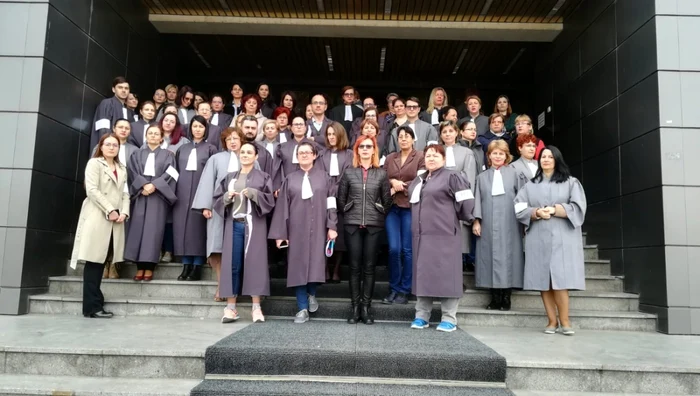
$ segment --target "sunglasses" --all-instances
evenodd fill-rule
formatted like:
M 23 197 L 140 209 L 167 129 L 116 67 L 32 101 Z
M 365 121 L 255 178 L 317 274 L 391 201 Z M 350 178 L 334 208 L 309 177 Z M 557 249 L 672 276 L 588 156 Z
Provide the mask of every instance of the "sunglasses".
M 370 144 L 371 145 L 369 145 L 362 144 L 357 147 L 360 149 L 372 149 L 374 146 Z

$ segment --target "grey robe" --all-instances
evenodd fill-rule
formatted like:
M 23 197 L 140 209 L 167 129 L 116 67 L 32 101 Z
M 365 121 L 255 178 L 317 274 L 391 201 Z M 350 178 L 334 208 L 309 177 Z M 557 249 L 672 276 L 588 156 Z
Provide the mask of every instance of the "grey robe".
M 225 223 L 220 283 L 220 289 L 219 293 L 221 297 L 233 297 L 232 273 L 233 231 L 233 219 L 231 214 L 232 206 L 224 203 L 224 194 L 227 194 L 229 182 L 242 176 L 246 177 L 246 188 L 255 191 L 248 203 L 246 211 L 244 260 L 242 269 L 241 294 L 252 296 L 265 296 L 270 295 L 270 288 L 269 273 L 267 261 L 267 215 L 272 212 L 275 202 L 272 187 L 272 182 L 268 174 L 254 168 L 248 175 L 241 175 L 240 171 L 228 174 L 218 185 L 214 197 L 214 207 L 219 216 L 223 218 Z
M 462 262 L 460 220 L 470 223 L 473 221 L 472 210 L 475 202 L 468 181 L 459 173 L 442 168 L 433 172 L 429 179 L 427 172 L 421 176 L 428 178 L 424 184 L 422 177 L 417 177 L 410 185 L 408 197 L 412 197 L 417 186 L 422 184 L 419 202 L 411 204 L 413 263 L 412 293 L 416 296 L 458 298 L 463 295 Z
M 171 207 L 177 200 L 175 193 L 177 178 L 170 174 L 176 174 L 174 154 L 159 147 L 152 151 L 146 146 L 131 156 L 127 168 L 131 201 L 129 226 L 124 257 L 126 261 L 158 263 L 162 244 L 167 215 L 170 211 Z M 147 159 L 150 152 L 155 154 L 155 176 L 145 176 L 144 172 Z M 151 182 L 156 188 L 155 193 L 147 196 L 142 195 L 143 186 Z
M 293 287 L 313 283 L 324 283 L 326 262 L 325 249 L 328 229 L 337 230 L 337 211 L 335 205 L 336 188 L 334 183 L 321 167 L 315 166 L 307 173 L 313 193 L 311 198 L 305 199 L 301 197 L 303 179 L 305 172 L 301 170 L 291 173 L 283 182 L 272 219 L 268 239 L 289 240 L 288 255 L 288 266 L 287 287 Z M 328 200 L 333 204 L 328 206 Z
M 438 142 L 438 133 L 434 126 L 419 119 L 415 120 L 414 135 L 415 133 L 414 148 L 419 151 L 424 151 L 427 145 Z M 393 128 L 387 142 L 385 152 L 387 155 L 400 150 L 398 143 L 397 128 Z M 401 126 L 407 126 L 411 123 L 407 121 Z
M 112 132 L 112 128 L 118 119 L 126 119 L 131 122 L 133 119 L 133 111 L 128 109 L 126 105 L 121 103 L 114 95 L 113 97 L 102 100 L 98 106 L 95 113 L 92 126 L 90 145 L 90 149 L 94 148 L 98 143 L 100 138 L 104 135 Z
M 178 256 L 206 256 L 206 220 L 200 211 L 195 211 L 191 209 L 200 179 L 209 158 L 218 152 L 215 146 L 205 141 L 198 144 L 189 143 L 181 147 L 176 154 L 176 161 L 177 169 L 180 175 L 176 189 L 177 201 L 173 207 L 173 218 L 174 254 Z M 196 171 L 185 170 L 192 150 L 196 150 Z
M 453 149 L 455 160 L 455 166 L 451 167 L 445 166 L 446 169 L 457 171 L 467 178 L 471 186 L 474 186 L 476 182 L 477 166 L 473 152 L 469 149 L 458 144 L 453 144 Z M 461 222 L 462 234 L 462 253 L 469 253 L 471 246 L 471 228 L 466 222 Z M 445 150 L 447 151 L 447 146 L 445 146 Z
M 161 148 L 162 148 L 166 149 L 174 154 L 176 154 L 179 148 L 191 142 L 190 141 L 190 140 L 183 136 L 180 139 L 177 144 L 170 144 L 170 137 L 166 136 L 161 146 Z
M 491 168 L 478 176 L 475 191 L 475 198 L 474 217 L 481 221 L 481 236 L 477 237 L 476 246 L 475 280 L 477 288 L 523 288 L 523 269 L 524 263 L 522 241 L 522 228 L 518 222 L 513 209 L 513 201 L 518 192 L 519 188 L 528 181 L 523 178 L 519 178 L 518 174 L 512 167 L 504 166 L 500 168 L 505 194 L 495 196 L 491 195 L 495 169 Z
M 200 211 L 207 209 L 212 211 L 212 217 L 207 220 L 207 257 L 214 253 L 221 253 L 223 248 L 223 241 L 224 223 L 223 219 L 214 209 L 214 196 L 215 190 L 227 175 L 231 152 L 226 151 L 215 154 L 209 158 L 202 173 L 192 205 L 192 209 Z M 255 169 L 260 169 L 256 161 Z
M 528 182 L 515 197 L 515 211 L 520 222 L 525 225 L 525 259 L 524 290 L 550 291 L 550 278 L 553 290 L 585 290 L 585 276 L 584 257 L 581 227 L 584 221 L 587 205 L 585 193 L 579 181 L 573 177 L 562 183 L 553 183 L 543 176 L 542 182 Z M 552 217 L 547 220 L 531 220 L 532 209 L 561 204 L 567 212 L 567 218 Z
M 180 122 L 183 127 L 183 130 L 188 130 L 187 126 L 188 126 L 192 119 L 196 114 L 195 110 L 186 108 L 180 107 L 177 112 L 177 116 Z
M 489 117 L 482 114 L 478 115 L 476 118 L 472 118 L 467 112 L 467 116 L 459 119 L 457 124 L 460 125 L 467 121 L 471 121 L 475 122 L 477 130 L 477 136 L 483 135 L 489 131 Z
M 517 160 L 511 163 L 510 166 L 516 170 L 518 174 L 527 179 L 528 181 L 534 178 L 534 174 L 531 170 L 527 163 L 529 161 L 522 157 Z M 536 165 L 537 165 L 537 160 L 532 159 L 534 160 L 530 161 Z
M 352 166 L 353 152 L 350 150 L 345 150 L 338 152 L 337 151 L 325 150 L 322 154 L 315 162 L 316 166 L 321 166 L 335 184 L 337 188 L 345 170 Z M 338 157 L 338 165 L 339 175 L 335 176 L 330 176 L 330 166 L 332 154 L 336 153 Z M 344 232 L 339 232 L 334 249 L 337 251 L 346 251 L 346 246 L 344 240 Z M 343 216 L 341 211 L 337 211 L 337 229 L 342 231 L 344 228 Z

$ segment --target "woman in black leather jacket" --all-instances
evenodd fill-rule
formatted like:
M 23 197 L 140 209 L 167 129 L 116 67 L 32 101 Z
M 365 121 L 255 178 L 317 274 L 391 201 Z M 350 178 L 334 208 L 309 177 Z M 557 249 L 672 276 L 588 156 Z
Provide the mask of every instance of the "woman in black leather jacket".
M 350 258 L 350 287 L 352 311 L 347 323 L 354 324 L 361 320 L 365 324 L 374 324 L 370 309 L 375 281 L 375 269 L 378 250 L 381 239 L 381 233 L 385 226 L 385 217 L 392 204 L 389 184 L 386 171 L 379 166 L 379 154 L 375 138 L 361 135 L 355 143 L 353 150 L 353 167 L 345 170 L 338 188 L 338 210 L 344 212 L 344 221 L 345 241 Z

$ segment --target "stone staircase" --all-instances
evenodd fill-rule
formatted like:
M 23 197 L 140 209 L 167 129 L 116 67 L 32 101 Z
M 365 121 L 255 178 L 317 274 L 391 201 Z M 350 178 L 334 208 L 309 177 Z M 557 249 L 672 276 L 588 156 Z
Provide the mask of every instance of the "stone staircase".
M 120 316 L 155 316 L 217 319 L 221 317 L 224 304 L 212 301 L 216 288 L 215 275 L 210 267 L 205 266 L 202 281 L 184 282 L 175 280 L 183 267 L 178 263 L 158 264 L 153 282 L 135 282 L 131 280 L 136 271 L 135 264 L 122 264 L 121 279 L 103 280 L 102 287 L 109 310 Z M 623 292 L 623 278 L 610 275 L 610 261 L 599 259 L 597 245 L 584 245 L 587 291 L 575 291 L 571 293 L 571 316 L 574 326 L 579 329 L 592 330 L 656 331 L 656 316 L 639 312 L 638 295 Z M 461 300 L 458 314 L 459 326 L 527 327 L 540 328 L 545 321 L 542 303 L 538 292 L 514 291 L 512 297 L 512 309 L 508 312 L 484 310 L 489 300 L 488 291 L 474 289 L 474 273 L 464 272 L 466 290 Z M 82 273 L 83 266 L 79 266 L 76 270 L 69 269 L 66 276 L 51 277 L 48 294 L 30 296 L 30 313 L 81 315 Z M 263 300 L 263 310 L 266 315 L 292 318 L 296 312 L 293 290 L 285 287 L 286 268 L 271 268 L 271 296 Z M 414 304 L 386 306 L 379 302 L 389 291 L 387 267 L 381 265 L 377 270 L 374 310 L 376 319 L 409 322 L 414 318 Z M 318 318 L 345 319 L 348 313 L 348 282 L 328 284 L 319 287 L 318 298 L 324 308 L 317 313 Z M 249 317 L 250 301 L 243 298 L 239 304 L 242 317 Z M 341 279 L 348 279 L 349 268 L 342 265 Z M 439 305 L 435 304 L 435 312 L 439 312 Z
M 159 264 L 152 282 L 133 282 L 136 266 L 125 263 L 121 270 L 122 279 L 103 280 L 102 289 L 106 298 L 106 308 L 119 316 L 106 322 L 81 318 L 82 266 L 67 271 L 67 275 L 50 278 L 49 293 L 30 297 L 30 315 L 23 317 L 35 322 L 37 336 L 61 331 L 43 327 L 42 321 L 53 324 L 66 322 L 65 326 L 79 330 L 67 348 L 61 341 L 46 347 L 27 345 L 0 348 L 0 394 L 47 394 L 67 388 L 75 395 L 110 395 L 185 395 L 204 379 L 191 395 L 276 394 L 298 394 L 299 384 L 303 384 L 304 394 L 328 394 L 464 394 L 457 387 L 465 385 L 453 378 L 434 376 L 426 389 L 404 377 L 398 382 L 386 378 L 358 380 L 350 370 L 330 378 L 307 377 L 283 370 L 273 371 L 274 378 L 231 370 L 222 376 L 205 368 L 209 361 L 205 349 L 233 332 L 247 329 L 250 313 L 250 299 L 243 299 L 238 303 L 243 322 L 225 325 L 218 323 L 225 304 L 212 301 L 217 287 L 212 269 L 205 266 L 201 282 L 183 282 L 175 280 L 181 270 L 181 263 Z M 677 368 L 643 367 L 635 364 L 577 363 L 579 353 L 595 349 L 600 338 L 630 339 L 635 345 L 650 345 L 667 336 L 656 334 L 656 316 L 638 312 L 638 296 L 623 292 L 623 278 L 610 275 L 610 261 L 599 259 L 597 245 L 585 245 L 587 291 L 571 292 L 571 317 L 575 327 L 582 331 L 574 338 L 541 335 L 541 329 L 546 320 L 539 293 L 519 290 L 513 293 L 511 312 L 485 311 L 489 296 L 487 291 L 474 289 L 474 273 L 464 273 L 465 290 L 458 313 L 459 326 L 477 339 L 491 347 L 507 359 L 507 378 L 483 388 L 470 388 L 466 394 L 507 394 L 506 384 L 517 395 L 538 395 L 541 390 L 563 395 L 570 391 L 693 394 L 700 390 L 700 369 Z M 336 325 L 348 315 L 348 283 L 344 282 L 320 286 L 318 294 L 321 309 L 312 315 L 314 326 Z M 271 268 L 271 295 L 262 302 L 267 321 L 288 323 L 297 311 L 292 290 L 286 288 L 284 268 Z M 379 300 L 388 292 L 387 269 L 382 266 L 377 269 L 374 310 L 378 328 L 396 326 L 399 332 L 414 318 L 414 305 L 382 305 Z M 102 346 L 83 345 L 86 339 L 111 331 L 114 335 Z M 568 351 L 563 361 L 550 361 L 548 350 Z M 329 338 L 319 361 L 330 362 L 323 353 L 338 353 Z M 522 348 L 540 351 L 547 356 L 534 359 Z M 439 320 L 439 303 L 433 308 L 433 320 Z M 349 268 L 342 266 L 341 279 L 347 279 Z M 348 329 L 364 329 L 343 324 L 337 331 Z M 605 354 L 612 343 L 591 359 Z M 187 334 L 184 340 L 177 339 L 180 331 Z M 584 340 L 579 352 L 573 347 Z M 651 385 L 645 378 L 655 378 Z M 320 323 L 323 319 L 336 323 Z

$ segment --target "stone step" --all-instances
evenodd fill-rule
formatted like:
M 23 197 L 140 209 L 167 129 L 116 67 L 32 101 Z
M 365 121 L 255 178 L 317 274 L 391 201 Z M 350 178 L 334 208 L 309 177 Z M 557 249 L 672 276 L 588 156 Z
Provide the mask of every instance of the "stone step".
M 394 396 L 420 396 L 429 395 L 452 396 L 513 396 L 512 392 L 504 387 L 494 387 L 484 383 L 473 383 L 461 384 L 456 381 L 429 381 L 422 380 L 406 381 L 382 378 L 370 379 L 355 377 L 285 376 L 233 376 L 229 377 L 219 376 L 208 376 L 202 383 L 192 390 L 191 396 L 225 396 L 232 395 L 261 396 L 273 395 L 278 396 L 296 396 L 301 394 L 313 396 L 319 395 L 350 396 L 367 396 L 371 395 Z
M 182 271 L 182 263 L 160 263 L 156 268 L 154 275 L 154 279 L 167 280 L 176 280 Z M 585 270 L 586 276 L 610 276 L 610 264 L 609 260 L 592 259 L 586 259 L 585 264 Z M 136 272 L 136 265 L 132 263 L 121 263 L 120 275 L 122 279 L 132 279 Z M 275 266 L 270 266 L 270 274 L 271 278 L 285 279 L 287 275 L 287 268 L 284 266 Z M 376 266 L 376 277 L 377 281 L 388 281 L 389 276 L 387 266 Z M 202 279 L 207 280 L 216 280 L 214 272 L 209 265 L 205 265 L 202 269 Z M 84 265 L 79 263 L 75 271 L 69 267 L 66 275 L 73 276 L 82 276 Z M 342 280 L 348 280 L 350 271 L 348 265 L 341 265 L 340 270 L 340 275 Z M 620 290 L 614 290 L 591 288 L 591 290 L 622 291 L 622 281 L 618 281 Z
M 23 374 L 0 374 L 0 395 L 26 395 L 30 396 L 49 395 L 94 396 L 100 395 L 109 396 L 189 396 L 191 390 L 200 383 L 201 379 L 184 379 L 172 378 L 162 379 L 70 376 L 27 375 Z
M 106 298 L 106 308 L 120 316 L 132 317 L 141 316 L 221 319 L 225 303 L 217 303 L 210 299 L 177 299 L 138 297 L 131 298 Z M 570 314 L 576 327 L 583 329 L 645 331 L 656 331 L 656 316 L 644 313 L 625 311 L 616 312 L 604 311 L 584 311 L 572 310 Z M 546 320 L 543 308 L 528 310 L 515 309 L 508 312 L 486 310 L 480 307 L 463 307 L 459 308 L 458 318 L 460 325 L 482 326 L 526 327 L 541 328 Z M 30 296 L 30 312 L 40 314 L 81 315 L 81 297 L 77 295 L 65 295 L 46 294 Z M 373 311 L 376 320 L 409 322 L 414 319 L 415 311 L 414 304 L 398 305 L 385 305 L 375 301 Z M 349 313 L 348 299 L 319 298 L 320 310 L 313 314 L 311 318 L 345 320 Z M 265 299 L 262 303 L 263 310 L 266 316 L 292 318 L 297 312 L 295 298 L 278 296 Z M 244 319 L 250 319 L 250 303 L 242 298 L 238 305 L 239 312 Z M 435 302 L 432 314 L 432 320 L 439 321 L 440 315 L 439 304 Z
M 191 281 L 161 280 L 157 279 L 149 282 L 138 282 L 128 279 L 103 279 L 101 288 L 106 297 L 127 297 L 206 298 L 215 295 L 217 283 L 213 280 Z M 76 276 L 49 277 L 49 293 L 56 294 L 71 294 L 80 295 L 82 291 L 82 277 Z M 587 292 L 605 292 L 610 293 L 621 292 L 622 284 L 619 278 L 607 276 L 591 276 L 586 279 Z M 318 292 L 318 297 L 349 298 L 349 283 L 344 281 L 337 284 L 328 283 L 321 286 Z M 286 286 L 286 279 L 271 279 L 271 295 L 276 296 L 294 296 L 294 290 Z M 374 295 L 380 300 L 390 292 L 388 282 L 377 281 L 375 285 Z M 474 289 L 474 273 L 465 273 L 464 280 L 467 289 Z M 580 294 L 575 290 L 572 295 Z

